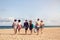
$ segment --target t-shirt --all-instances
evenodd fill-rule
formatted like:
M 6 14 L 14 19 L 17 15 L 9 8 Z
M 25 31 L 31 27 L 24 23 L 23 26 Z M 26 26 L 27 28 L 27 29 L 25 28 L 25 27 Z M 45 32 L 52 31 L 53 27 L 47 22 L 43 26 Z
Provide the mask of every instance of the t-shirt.
M 25 21 L 24 26 L 24 27 L 28 27 L 29 26 L 27 21 L 26 23 Z
M 35 28 L 34 24 L 32 24 L 33 28 Z
M 38 21 L 35 23 L 37 23 L 37 27 L 40 27 L 40 23 L 42 22 Z
M 29 24 L 31 25 L 28 27 L 33 28 L 33 24 Z

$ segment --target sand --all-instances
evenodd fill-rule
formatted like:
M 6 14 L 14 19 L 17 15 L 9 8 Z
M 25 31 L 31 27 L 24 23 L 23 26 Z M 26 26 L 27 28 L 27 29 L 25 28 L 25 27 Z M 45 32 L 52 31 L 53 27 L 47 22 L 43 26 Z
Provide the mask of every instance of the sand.
M 44 28 L 43 33 L 44 34 L 39 33 L 39 35 L 36 35 L 36 32 L 35 34 L 33 30 L 33 34 L 31 36 L 29 30 L 27 35 L 25 35 L 24 30 L 25 29 L 21 29 L 20 35 L 19 33 L 18 33 L 14 35 L 14 33 L 13 29 L 0 29 L 0 40 L 60 40 L 60 28 Z

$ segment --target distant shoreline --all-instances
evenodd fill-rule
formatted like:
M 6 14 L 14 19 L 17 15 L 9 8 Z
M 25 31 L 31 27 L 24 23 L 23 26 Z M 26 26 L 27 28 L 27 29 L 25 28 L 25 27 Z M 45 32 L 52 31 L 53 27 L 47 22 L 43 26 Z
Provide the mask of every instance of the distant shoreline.
M 12 26 L 0 26 L 0 29 L 12 29 Z M 60 27 L 60 26 L 44 26 L 44 28 L 51 28 Z

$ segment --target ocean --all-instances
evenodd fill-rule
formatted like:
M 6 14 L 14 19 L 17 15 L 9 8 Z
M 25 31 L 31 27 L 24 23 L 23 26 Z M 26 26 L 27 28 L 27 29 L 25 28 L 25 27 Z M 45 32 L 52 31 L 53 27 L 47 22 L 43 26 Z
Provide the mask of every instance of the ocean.
M 12 26 L 0 26 L 0 29 L 12 29 Z M 60 26 L 45 26 L 43 27 L 47 28 L 50 27 L 48 28 L 53 27 L 60 27 Z
M 11 26 L 0 26 L 0 29 L 11 29 L 13 27 Z

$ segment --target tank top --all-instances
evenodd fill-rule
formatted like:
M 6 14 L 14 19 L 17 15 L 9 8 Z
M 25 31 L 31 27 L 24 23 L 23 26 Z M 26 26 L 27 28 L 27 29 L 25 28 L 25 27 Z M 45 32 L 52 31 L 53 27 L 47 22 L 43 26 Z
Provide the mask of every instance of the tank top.
M 13 22 L 13 25 L 16 30 L 17 27 L 17 22 Z

